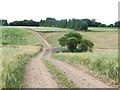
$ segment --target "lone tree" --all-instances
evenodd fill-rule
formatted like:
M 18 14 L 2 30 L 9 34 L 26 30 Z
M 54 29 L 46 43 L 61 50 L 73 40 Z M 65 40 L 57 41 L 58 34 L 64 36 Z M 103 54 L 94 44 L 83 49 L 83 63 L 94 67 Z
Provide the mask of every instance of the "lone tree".
M 91 52 L 93 48 L 94 45 L 92 41 L 88 40 L 82 39 L 82 35 L 76 32 L 70 32 L 69 34 L 65 34 L 64 36 L 59 39 L 59 44 L 62 46 L 67 46 L 68 50 L 71 52 L 85 52 L 90 51 Z

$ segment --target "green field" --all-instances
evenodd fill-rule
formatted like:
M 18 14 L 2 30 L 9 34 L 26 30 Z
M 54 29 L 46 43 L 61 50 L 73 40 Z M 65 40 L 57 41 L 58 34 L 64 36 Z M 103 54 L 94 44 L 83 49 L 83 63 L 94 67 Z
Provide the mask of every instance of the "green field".
M 37 40 L 35 36 L 34 38 L 34 36 L 31 31 L 32 30 L 27 29 L 17 28 L 3 28 L 2 31 L 2 45 L 36 45 L 37 46 L 38 45 L 39 47 L 40 44 L 38 40 Z
M 36 37 L 32 34 L 31 30 L 22 28 L 3 28 L 1 32 L 2 32 L 2 45 L 3 43 L 4 47 L 0 48 L 2 51 L 2 68 L 0 68 L 0 72 L 2 73 L 2 83 L 0 83 L 0 87 L 7 88 L 21 88 L 22 86 L 22 82 L 23 78 L 24 70 L 26 64 L 29 59 L 37 54 L 40 50 L 42 44 L 40 43 Z
M 110 28 L 112 27 L 90 27 L 88 28 L 90 32 L 118 32 L 118 28 L 114 27 Z
M 61 28 L 48 27 L 35 27 L 37 28 L 33 27 L 30 29 L 35 29 L 33 30 L 40 32 L 38 31 L 43 32 L 66 32 L 75 31 L 71 29 Z

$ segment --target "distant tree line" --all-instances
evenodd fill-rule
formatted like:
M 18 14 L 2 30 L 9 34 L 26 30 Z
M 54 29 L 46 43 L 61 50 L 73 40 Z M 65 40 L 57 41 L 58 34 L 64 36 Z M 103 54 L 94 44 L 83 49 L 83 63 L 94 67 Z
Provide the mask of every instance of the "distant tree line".
M 38 22 L 31 20 L 25 20 L 21 21 L 14 21 L 8 24 L 11 26 L 39 26 L 39 22 Z
M 8 24 L 7 20 L 1 19 L 0 20 L 0 26 L 8 26 Z
M 66 28 L 78 30 L 87 30 L 88 27 L 119 27 L 120 25 L 120 21 L 115 22 L 115 24 L 111 24 L 109 25 L 103 24 L 99 22 L 98 23 L 95 19 L 89 20 L 91 19 L 72 19 L 66 20 L 68 19 L 57 20 L 54 18 L 48 18 L 45 20 L 41 20 L 39 25 L 41 26 L 48 27 L 55 27 Z
M 119 27 L 120 29 L 120 21 L 116 22 L 115 23 L 115 27 Z
M 57 20 L 53 18 L 48 18 L 45 20 L 41 20 L 40 22 L 40 26 L 49 27 L 54 27 L 67 28 L 77 30 L 87 30 L 88 26 L 89 25 L 85 22 L 81 20 L 77 19 L 69 19 L 67 22 L 67 19 Z
M 9 25 L 7 21 L 8 20 L 0 19 L 0 25 L 5 26 L 9 26 L 7 25 L 12 26 L 37 26 L 50 27 L 54 27 L 67 28 L 77 30 L 87 30 L 88 27 L 119 27 L 120 25 L 120 21 L 118 21 L 113 24 L 108 25 L 104 24 L 101 23 L 96 21 L 95 19 L 89 20 L 91 19 L 73 19 L 75 18 L 71 19 L 67 20 L 68 19 L 57 20 L 54 18 L 46 18 L 46 20 L 40 20 L 39 22 L 31 20 L 14 21 L 9 23 Z

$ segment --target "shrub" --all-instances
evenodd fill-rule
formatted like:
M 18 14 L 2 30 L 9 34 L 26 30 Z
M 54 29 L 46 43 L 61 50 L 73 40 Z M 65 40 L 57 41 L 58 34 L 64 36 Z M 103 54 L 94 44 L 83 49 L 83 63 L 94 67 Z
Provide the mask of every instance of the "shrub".
M 92 42 L 89 40 L 82 40 L 80 45 L 78 47 L 78 51 L 83 52 L 87 52 L 88 51 L 92 52 L 93 50 L 93 46 L 94 46 L 93 42 Z
M 80 52 L 85 52 L 90 51 L 91 52 L 94 45 L 92 41 L 88 40 L 86 40 L 82 39 L 82 35 L 76 32 L 70 32 L 69 34 L 65 34 L 64 36 L 59 39 L 59 44 L 62 46 L 67 46 L 68 50 L 71 52 L 79 51 Z

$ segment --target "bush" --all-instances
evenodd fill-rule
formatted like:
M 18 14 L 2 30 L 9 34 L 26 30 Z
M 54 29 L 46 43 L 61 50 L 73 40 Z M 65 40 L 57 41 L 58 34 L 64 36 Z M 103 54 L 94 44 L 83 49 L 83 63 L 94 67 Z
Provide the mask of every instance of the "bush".
M 77 45 L 78 41 L 77 43 L 77 38 L 73 37 L 72 37 L 68 38 L 68 40 L 67 45 L 70 52 L 74 52 L 75 48 L 76 50 Z
M 78 51 L 83 52 L 87 52 L 88 51 L 92 52 L 93 50 L 93 46 L 94 46 L 93 42 L 92 42 L 89 40 L 82 40 L 80 45 L 78 47 Z
M 71 52 L 79 51 L 80 52 L 85 52 L 90 51 L 91 52 L 93 48 L 94 45 L 92 41 L 88 40 L 86 40 L 82 39 L 82 35 L 78 33 L 74 32 L 70 32 L 69 34 L 65 34 L 64 36 L 59 39 L 59 44 L 62 46 L 67 46 L 68 50 Z

